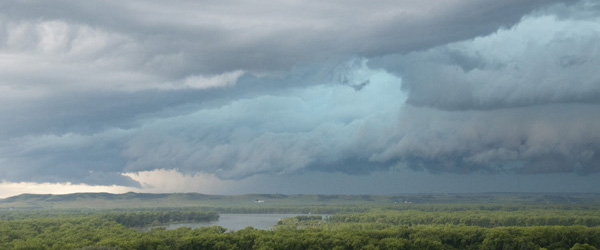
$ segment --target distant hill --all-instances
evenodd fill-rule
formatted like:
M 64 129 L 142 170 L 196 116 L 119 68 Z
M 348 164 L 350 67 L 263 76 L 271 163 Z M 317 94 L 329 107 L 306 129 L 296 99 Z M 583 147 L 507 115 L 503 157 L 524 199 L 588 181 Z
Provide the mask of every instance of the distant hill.
M 42 194 L 23 194 L 7 198 L 0 201 L 1 202 L 31 201 L 39 201 L 56 202 L 71 201 L 85 199 L 119 200 L 133 200 L 131 199 L 148 200 L 164 199 L 172 197 L 195 200 L 218 199 L 223 196 L 201 194 L 199 193 L 170 193 L 172 194 L 164 193 L 157 194 L 151 193 L 139 193 L 129 192 L 123 194 L 101 193 L 77 193 L 60 195 Z
M 461 203 L 480 203 L 493 204 L 497 203 L 536 204 L 600 204 L 600 194 L 521 193 L 489 193 L 467 194 L 413 194 L 391 195 L 295 195 L 273 194 L 253 194 L 229 196 L 221 195 L 210 195 L 198 193 L 166 193 L 158 194 L 129 192 L 123 194 L 101 193 L 79 193 L 59 195 L 41 194 L 23 194 L 11 197 L 0 199 L 0 209 L 30 209 L 49 208 L 72 209 L 133 209 L 156 208 L 189 207 L 222 208 L 244 207 L 262 211 L 258 208 L 277 208 L 302 206 L 345 205 L 377 205 L 410 204 Z

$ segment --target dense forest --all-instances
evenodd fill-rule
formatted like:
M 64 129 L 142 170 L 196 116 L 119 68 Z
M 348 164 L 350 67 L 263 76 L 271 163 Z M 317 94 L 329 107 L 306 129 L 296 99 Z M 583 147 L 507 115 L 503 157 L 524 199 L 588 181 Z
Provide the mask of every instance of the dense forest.
M 196 229 L 182 228 L 171 230 L 159 228 L 143 233 L 108 220 L 90 219 L 79 219 L 61 221 L 50 219 L 4 223 L 0 229 L 0 249 L 7 249 L 541 249 L 593 249 L 600 244 L 600 229 L 580 226 L 571 226 L 565 227 L 557 226 L 547 227 L 487 228 L 463 226 L 426 226 L 379 229 L 363 229 L 359 230 L 343 228 L 336 230 L 312 229 L 278 230 L 258 230 L 250 228 L 233 232 L 220 227 L 209 227 Z
M 94 210 L 68 210 L 52 209 L 0 211 L 0 249 L 209 249 L 410 249 L 598 249 L 600 245 L 600 208 L 592 204 L 506 204 L 438 204 L 364 205 L 344 206 L 340 205 L 299 207 L 308 210 L 321 208 L 333 213 L 325 216 L 305 215 L 281 219 L 273 230 L 260 230 L 249 227 L 243 230 L 231 231 L 221 227 L 183 228 L 167 230 L 159 225 L 183 221 L 202 221 L 218 219 L 216 211 L 203 211 L 207 208 L 174 208 L 134 210 L 128 209 Z M 136 230 L 141 226 L 157 226 L 148 231 Z M 266 210 L 288 209 L 284 207 L 272 207 Z

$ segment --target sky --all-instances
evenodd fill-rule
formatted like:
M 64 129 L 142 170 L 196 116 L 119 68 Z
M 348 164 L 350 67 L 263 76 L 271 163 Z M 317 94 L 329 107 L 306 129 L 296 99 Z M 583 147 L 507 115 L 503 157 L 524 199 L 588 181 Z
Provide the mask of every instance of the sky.
M 80 1 L 5 0 L 0 3 L 0 197 L 29 193 L 118 192 L 196 192 L 213 194 L 275 193 L 368 194 L 492 192 L 600 192 L 600 2 L 592 0 L 515 0 L 497 1 L 491 0 L 273 1 L 139 1 L 94 0 Z

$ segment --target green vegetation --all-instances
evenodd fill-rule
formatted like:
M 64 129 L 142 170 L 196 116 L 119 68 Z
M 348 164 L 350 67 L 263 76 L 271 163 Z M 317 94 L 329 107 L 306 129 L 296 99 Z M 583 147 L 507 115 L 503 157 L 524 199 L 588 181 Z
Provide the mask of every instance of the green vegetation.
M 279 197 L 279 204 L 255 204 L 236 207 L 229 203 L 222 206 L 194 206 L 151 208 L 145 206 L 140 209 L 117 208 L 109 209 L 17 209 L 0 211 L 0 249 L 222 249 L 438 249 L 598 249 L 600 245 L 600 208 L 592 196 L 584 202 L 573 203 L 572 197 L 566 202 L 527 202 L 519 203 L 505 197 L 478 197 L 483 200 L 504 200 L 496 203 L 455 203 L 443 202 L 423 203 L 395 202 L 388 196 L 327 196 L 327 204 L 321 204 L 304 196 L 300 199 L 314 203 L 296 206 L 297 198 Z M 273 230 L 260 230 L 249 228 L 233 232 L 221 227 L 208 227 L 195 229 L 185 228 L 167 230 L 163 227 L 155 227 L 144 233 L 135 227 L 163 225 L 176 222 L 213 220 L 219 217 L 216 211 L 256 212 L 261 211 L 282 212 L 294 208 L 298 210 L 329 211 L 328 216 L 314 215 L 303 215 L 282 219 Z M 440 201 L 440 197 L 420 197 Z M 168 194 L 160 199 L 173 199 Z M 528 201 L 540 199 L 533 195 Z M 220 199 L 237 199 L 229 196 Z M 80 198 L 61 202 L 72 202 Z M 52 195 L 43 199 L 52 199 Z
M 486 228 L 471 226 L 428 226 L 402 227 L 379 229 L 357 229 L 345 227 L 324 229 L 315 228 L 299 229 L 258 230 L 250 228 L 233 232 L 220 227 L 211 227 L 195 229 L 183 228 L 172 230 L 156 228 L 148 232 L 139 232 L 110 220 L 86 217 L 70 219 L 57 219 L 47 218 L 31 220 L 10 221 L 0 223 L 0 249 L 103 249 L 162 249 L 538 249 L 542 248 L 553 249 L 595 249 L 600 245 L 600 228 L 596 227 L 573 226 L 511 227 Z
M 169 223 L 184 222 L 194 222 L 218 220 L 219 216 L 216 212 L 196 211 L 178 211 L 149 211 L 127 212 L 113 212 L 102 214 L 101 217 L 114 221 L 127 227 L 139 227 L 161 225 Z
M 581 225 L 591 227 L 600 226 L 600 210 L 585 211 L 575 210 L 548 210 L 537 209 L 533 210 L 503 211 L 475 210 L 458 211 L 446 212 L 426 212 L 414 210 L 398 211 L 389 211 L 374 213 L 350 214 L 343 214 L 331 216 L 327 222 L 344 223 L 374 223 L 391 225 L 395 226 L 400 225 L 457 225 L 487 227 L 532 226 L 562 226 Z
M 103 219 L 108 219 L 124 225 L 128 227 L 141 227 L 151 225 L 157 225 L 182 222 L 194 222 L 218 220 L 219 216 L 218 213 L 210 211 L 200 211 L 178 210 L 173 209 L 171 210 L 140 211 L 128 210 L 130 211 L 103 211 L 81 210 L 52 210 L 10 211 L 0 212 L 0 221 L 9 221 L 29 219 L 50 218 L 56 218 L 67 219 L 83 217 L 95 217 Z

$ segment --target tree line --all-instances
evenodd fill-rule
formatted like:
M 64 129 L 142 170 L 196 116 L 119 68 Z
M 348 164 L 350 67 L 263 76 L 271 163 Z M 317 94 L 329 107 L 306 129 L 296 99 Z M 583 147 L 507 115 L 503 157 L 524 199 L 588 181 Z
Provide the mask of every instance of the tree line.
M 0 223 L 0 249 L 22 250 L 27 249 L 120 249 L 124 250 L 143 249 L 299 249 L 334 249 L 339 250 L 368 249 L 515 249 L 596 249 L 600 244 L 600 227 L 570 226 L 500 227 L 492 228 L 469 226 L 452 226 L 430 225 L 376 229 L 355 229 L 344 227 L 326 229 L 322 228 L 265 230 L 249 228 L 233 232 L 221 227 L 208 227 L 195 229 L 185 228 L 170 230 L 156 228 L 148 232 L 140 232 L 111 220 L 94 217 L 80 217 L 69 219 L 42 218 L 27 220 L 4 221 Z
M 327 221 L 331 223 L 375 223 L 391 225 L 458 225 L 488 227 L 529 226 L 562 226 L 581 225 L 591 227 L 600 226 L 600 211 L 596 210 L 592 211 L 566 210 L 536 210 L 502 211 L 474 210 L 458 211 L 428 212 L 414 210 L 398 211 L 386 211 L 362 213 L 338 214 L 330 216 Z
M 134 212 L 113 212 L 103 213 L 101 217 L 114 221 L 127 227 L 141 227 L 155 225 L 160 225 L 178 222 L 190 222 L 211 221 L 218 220 L 219 216 L 218 213 L 211 211 L 138 211 Z

